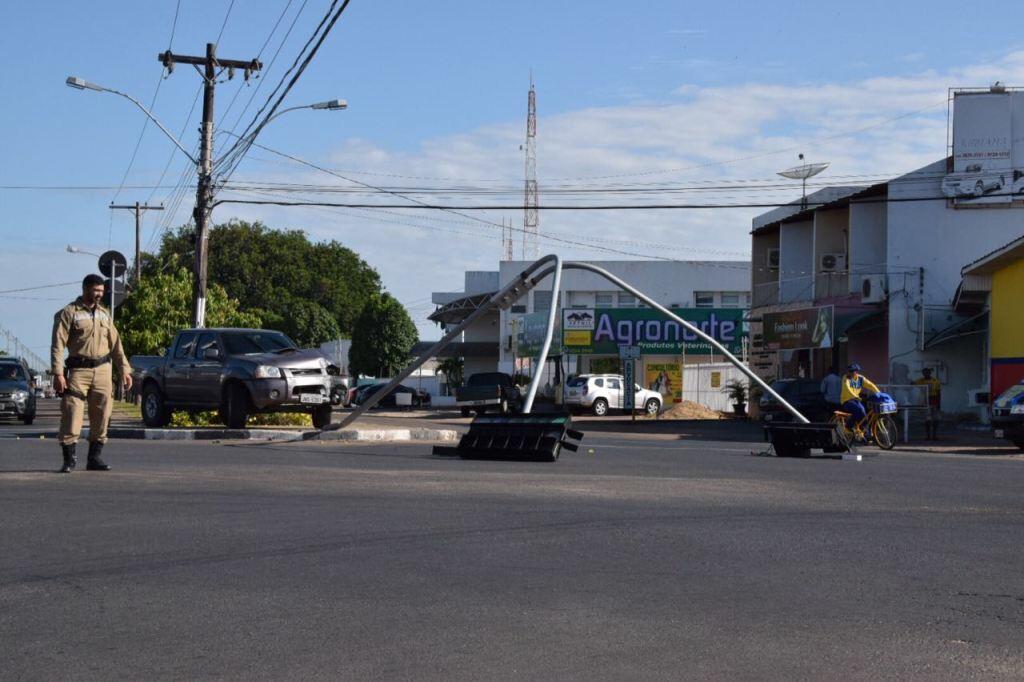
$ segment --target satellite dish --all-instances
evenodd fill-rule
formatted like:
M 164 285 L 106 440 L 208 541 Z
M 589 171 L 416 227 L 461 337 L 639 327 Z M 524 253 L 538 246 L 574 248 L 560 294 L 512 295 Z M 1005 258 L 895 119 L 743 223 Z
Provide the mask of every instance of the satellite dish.
M 806 208 L 806 182 L 808 178 L 815 176 L 829 167 L 830 163 L 826 162 L 822 163 L 805 163 L 776 173 L 779 175 L 791 179 L 797 179 L 802 181 L 802 194 L 801 209 Z M 801 152 L 798 156 L 800 161 L 804 161 L 804 156 Z

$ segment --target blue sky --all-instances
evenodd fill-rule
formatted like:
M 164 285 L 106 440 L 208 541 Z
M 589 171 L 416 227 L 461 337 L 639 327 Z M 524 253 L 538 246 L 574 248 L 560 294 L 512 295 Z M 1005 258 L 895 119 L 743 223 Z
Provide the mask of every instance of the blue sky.
M 342 96 L 351 102 L 347 112 L 293 112 L 269 125 L 259 142 L 372 183 L 425 184 L 428 176 L 520 186 L 526 91 L 531 68 L 538 85 L 538 167 L 542 194 L 560 178 L 623 177 L 570 181 L 577 183 L 679 183 L 764 178 L 795 161 L 797 146 L 816 159 L 831 160 L 833 177 L 895 175 L 941 157 L 945 150 L 946 87 L 987 85 L 995 79 L 1024 84 L 1024 46 L 1020 34 L 1024 9 L 1010 2 L 988 13 L 966 11 L 964 2 L 772 3 L 768 13 L 764 4 L 652 2 L 397 2 L 355 0 L 287 101 L 292 105 Z M 67 88 L 63 81 L 70 73 L 130 93 L 149 104 L 162 73 L 155 54 L 167 48 L 177 0 L 8 3 L 0 49 L 5 107 L 0 108 L 0 185 L 119 186 L 144 121 L 140 112 L 119 97 Z M 79 279 L 90 270 L 91 259 L 64 253 L 65 244 L 132 252 L 132 218 L 126 211 L 110 216 L 109 201 L 166 200 L 184 165 L 176 155 L 159 189 L 152 189 L 173 152 L 172 145 L 150 126 L 126 182 L 142 189 L 76 191 L 0 189 L 3 290 Z M 386 286 L 408 305 L 425 338 L 437 337 L 427 320 L 429 292 L 459 289 L 464 269 L 494 268 L 501 248 L 492 228 L 456 217 L 398 210 L 399 215 L 313 209 L 264 209 L 249 207 L 219 207 L 214 220 L 263 218 L 270 226 L 306 228 L 315 239 L 335 238 L 351 246 L 380 271 Z M 541 232 L 631 245 L 633 252 L 661 252 L 653 244 L 673 243 L 678 258 L 743 257 L 753 210 L 731 210 L 712 214 L 541 214 Z M 268 63 L 302 2 L 235 0 L 219 43 L 220 56 L 242 59 L 256 56 L 282 11 L 288 11 L 261 58 Z M 0 326 L 10 329 L 43 356 L 53 310 L 76 293 L 71 286 L 0 296 Z M 198 55 L 221 29 L 230 0 L 182 0 L 171 49 Z M 346 184 L 256 149 L 234 177 L 239 180 Z M 154 112 L 177 134 L 199 86 L 197 74 L 180 65 L 161 85 Z M 246 119 L 246 123 L 330 2 L 308 0 Z M 230 129 L 253 90 L 236 81 L 218 86 L 218 114 L 242 91 L 221 125 Z M 548 243 L 543 249 L 591 258 L 616 256 Z M 152 241 L 165 217 L 152 213 L 145 222 L 144 242 Z M 521 212 L 481 212 L 489 220 L 522 220 Z M 189 147 L 197 140 L 195 115 L 182 136 Z M 183 223 L 191 206 L 187 197 L 170 223 Z

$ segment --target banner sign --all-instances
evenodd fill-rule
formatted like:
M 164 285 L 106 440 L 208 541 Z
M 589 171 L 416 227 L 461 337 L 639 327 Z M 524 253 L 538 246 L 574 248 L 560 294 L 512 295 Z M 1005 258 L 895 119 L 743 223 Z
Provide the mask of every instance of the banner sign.
M 1007 203 L 1020 199 L 1024 188 L 1024 92 L 1006 91 L 1002 92 L 955 92 L 952 123 L 953 169 L 942 181 L 942 193 L 959 204 L 976 204 Z
M 788 350 L 822 348 L 829 348 L 833 347 L 834 327 L 834 306 L 823 306 L 782 312 L 764 313 L 763 318 L 763 341 L 766 348 L 773 350 Z
M 646 363 L 645 368 L 644 383 L 645 387 L 660 394 L 665 405 L 682 402 L 682 370 L 679 362 L 667 362 L 665 363 Z
M 648 308 L 597 308 L 593 309 L 564 309 L 562 318 L 563 342 L 566 353 L 604 355 L 619 355 L 619 346 L 638 346 L 643 355 L 664 354 L 668 355 L 683 353 L 705 355 L 715 352 L 711 345 L 675 321 L 666 318 L 658 311 Z M 742 351 L 742 340 L 747 335 L 743 309 L 727 308 L 689 308 L 671 310 L 709 335 L 736 355 Z
M 623 408 L 630 411 L 635 408 L 635 391 L 634 362 L 631 358 L 624 361 L 622 365 L 624 382 L 623 395 Z

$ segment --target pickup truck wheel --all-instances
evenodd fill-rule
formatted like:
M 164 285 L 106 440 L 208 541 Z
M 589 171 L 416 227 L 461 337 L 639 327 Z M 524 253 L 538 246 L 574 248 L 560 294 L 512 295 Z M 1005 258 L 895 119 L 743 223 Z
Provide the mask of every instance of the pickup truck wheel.
M 602 398 L 598 398 L 594 400 L 592 407 L 593 414 L 596 416 L 603 416 L 607 415 L 609 407 L 607 400 Z
M 142 404 L 141 408 L 143 420 L 146 426 L 152 428 L 164 428 L 171 420 L 171 412 L 167 407 L 162 393 L 158 387 L 153 384 L 148 384 L 143 391 Z
M 229 428 L 236 429 L 245 428 L 249 414 L 249 396 L 245 387 L 236 383 L 228 385 L 221 413 L 224 422 Z
M 461 417 L 469 417 L 470 415 L 470 408 L 466 407 L 460 408 Z
M 319 407 L 315 408 L 311 415 L 313 426 L 318 429 L 323 429 L 331 423 L 332 413 L 331 405 L 322 405 Z
M 644 409 L 646 413 L 651 416 L 657 415 L 660 409 L 660 402 L 656 399 L 652 398 L 646 401 Z

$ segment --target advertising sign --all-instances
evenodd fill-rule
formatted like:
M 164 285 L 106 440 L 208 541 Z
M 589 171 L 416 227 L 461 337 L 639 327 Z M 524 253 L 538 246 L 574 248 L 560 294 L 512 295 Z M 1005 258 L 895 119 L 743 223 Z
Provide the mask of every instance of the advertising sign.
M 563 309 L 563 342 L 566 352 L 580 354 L 618 355 L 620 346 L 639 346 L 641 354 L 679 354 L 685 349 L 688 354 L 711 354 L 714 350 L 711 345 L 675 321 L 666 318 L 651 308 L 598 308 L 594 309 Z M 711 336 L 733 353 L 740 353 L 746 332 L 743 309 L 692 308 L 688 309 L 672 309 L 673 312 Z
M 782 312 L 765 313 L 763 317 L 763 341 L 766 348 L 773 350 L 788 350 L 822 348 L 829 348 L 833 347 L 834 329 L 834 306 L 823 306 Z
M 521 357 L 539 356 L 545 336 L 548 317 L 548 312 L 538 312 L 524 315 L 518 320 L 516 354 Z M 550 354 L 559 354 L 557 342 L 558 338 L 557 319 Z
M 942 185 L 943 194 L 961 204 L 1007 203 L 1020 198 L 1024 190 L 1024 92 L 955 93 L 952 128 L 953 152 L 953 171 L 944 178 Z
M 679 362 L 662 362 L 658 363 L 645 363 L 644 386 L 650 390 L 657 392 L 661 395 L 665 405 L 682 402 L 682 370 Z

